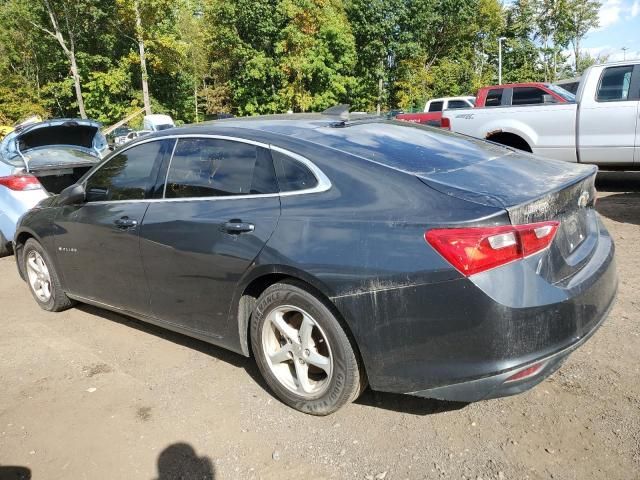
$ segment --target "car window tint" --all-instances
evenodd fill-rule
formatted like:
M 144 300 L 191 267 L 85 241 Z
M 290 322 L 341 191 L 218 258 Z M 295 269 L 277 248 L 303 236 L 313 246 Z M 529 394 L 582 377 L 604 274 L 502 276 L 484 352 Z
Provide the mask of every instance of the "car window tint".
M 90 176 L 86 183 L 87 201 L 141 200 L 145 198 L 150 188 L 155 182 L 153 175 L 154 169 L 163 145 L 163 141 L 154 141 L 127 149 L 111 159 Z
M 503 89 L 491 89 L 488 93 L 485 102 L 486 107 L 496 106 L 500 106 L 502 101 Z
M 318 185 L 318 181 L 314 174 L 302 163 L 280 152 L 273 150 L 272 155 L 277 166 L 279 188 L 281 192 L 286 192 L 302 190 L 313 188 Z
M 545 92 L 541 89 L 536 87 L 515 87 L 513 90 L 512 105 L 520 105 L 543 104 Z
M 469 108 L 470 106 L 466 101 L 462 100 L 449 100 L 447 108 L 450 109 L 454 109 Z
M 166 198 L 190 198 L 277 193 L 277 188 L 273 165 L 268 151 L 253 145 L 228 140 L 191 138 L 179 140 L 169 170 L 166 192 Z
M 611 67 L 604 70 L 600 82 L 597 93 L 597 101 L 624 101 L 628 99 L 629 95 L 633 65 L 628 66 Z
M 429 108 L 429 112 L 439 112 L 443 110 L 443 102 L 441 101 L 433 101 L 432 103 L 431 101 Z

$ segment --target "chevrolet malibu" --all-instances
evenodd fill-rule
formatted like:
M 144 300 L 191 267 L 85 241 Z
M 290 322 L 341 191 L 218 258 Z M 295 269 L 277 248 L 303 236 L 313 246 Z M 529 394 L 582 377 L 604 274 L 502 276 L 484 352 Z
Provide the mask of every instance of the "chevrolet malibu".
M 613 242 L 594 209 L 596 167 L 546 160 L 489 143 L 417 125 L 379 119 L 341 120 L 320 115 L 237 119 L 168 130 L 135 141 L 113 153 L 60 194 L 46 199 L 20 219 L 14 242 L 18 269 L 40 307 L 56 313 L 79 301 L 118 312 L 254 357 L 265 381 L 280 400 L 301 412 L 325 416 L 356 398 L 368 384 L 374 390 L 464 402 L 515 394 L 531 388 L 553 373 L 603 322 L 614 300 L 617 287 Z

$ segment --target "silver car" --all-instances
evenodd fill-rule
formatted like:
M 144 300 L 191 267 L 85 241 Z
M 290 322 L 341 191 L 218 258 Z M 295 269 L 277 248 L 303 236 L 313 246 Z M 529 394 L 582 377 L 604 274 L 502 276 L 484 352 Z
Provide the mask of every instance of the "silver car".
M 100 124 L 94 121 L 77 119 L 55 119 L 19 127 L 5 137 L 0 143 L 0 257 L 10 254 L 13 237 L 18 219 L 41 200 L 52 194 L 56 194 L 75 182 L 86 172 L 100 161 L 102 155 L 108 151 L 107 140 L 100 131 Z

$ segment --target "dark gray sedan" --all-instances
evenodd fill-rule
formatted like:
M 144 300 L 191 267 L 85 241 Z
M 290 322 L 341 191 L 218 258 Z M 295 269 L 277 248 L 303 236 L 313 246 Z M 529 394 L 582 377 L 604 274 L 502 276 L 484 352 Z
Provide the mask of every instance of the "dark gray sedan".
M 161 132 L 132 143 L 114 153 L 59 195 L 45 200 L 20 220 L 14 245 L 18 267 L 41 308 L 61 312 L 79 300 L 181 332 L 255 358 L 268 385 L 283 402 L 306 413 L 329 414 L 358 397 L 367 384 L 376 390 L 458 401 L 472 401 L 522 392 L 543 380 L 598 328 L 614 301 L 617 285 L 613 242 L 594 209 L 596 167 L 545 160 L 502 147 L 418 125 L 378 119 L 347 121 L 317 116 L 285 116 L 223 121 Z

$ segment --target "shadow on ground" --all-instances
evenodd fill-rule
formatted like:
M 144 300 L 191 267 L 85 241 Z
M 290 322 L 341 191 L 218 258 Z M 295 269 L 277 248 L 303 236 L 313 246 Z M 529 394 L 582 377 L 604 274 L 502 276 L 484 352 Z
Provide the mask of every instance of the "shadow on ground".
M 25 467 L 17 466 L 0 466 L 0 480 L 29 480 L 32 478 L 30 469 Z
M 192 446 L 186 443 L 174 443 L 165 448 L 160 454 L 157 461 L 158 477 L 154 480 L 181 480 L 185 479 L 204 480 L 215 480 L 215 469 L 213 464 L 209 457 L 205 456 L 199 457 Z
M 423 416 L 437 414 L 452 411 L 459 410 L 467 406 L 469 403 L 443 401 L 439 400 L 422 398 L 414 396 L 373 391 L 368 388 L 355 403 L 364 405 L 397 412 Z
M 605 196 L 599 198 L 597 203 L 596 208 L 600 214 L 616 222 L 640 225 L 640 192 L 634 192 L 630 193 L 617 193 Z
M 270 395 L 273 395 L 259 372 L 254 360 L 197 339 L 106 310 L 86 304 L 78 304 L 77 308 L 82 311 L 138 330 L 158 337 L 176 344 L 187 347 L 228 363 L 236 367 L 243 368 L 256 383 Z M 430 415 L 463 408 L 467 404 L 454 402 L 447 402 L 410 396 L 406 395 L 377 392 L 367 389 L 356 402 L 357 404 L 415 415 Z

